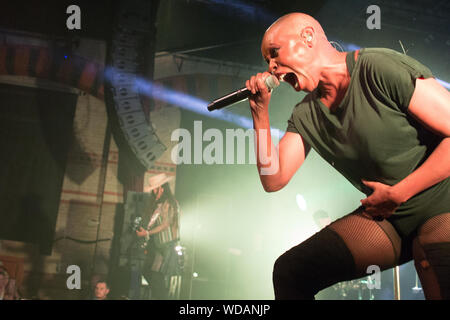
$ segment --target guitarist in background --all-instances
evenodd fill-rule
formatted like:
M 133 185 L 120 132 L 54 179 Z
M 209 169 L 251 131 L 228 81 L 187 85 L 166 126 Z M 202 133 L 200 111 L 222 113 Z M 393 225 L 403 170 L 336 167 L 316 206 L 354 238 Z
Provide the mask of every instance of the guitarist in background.
M 176 256 L 175 246 L 179 238 L 179 206 L 170 189 L 169 182 L 173 177 L 169 177 L 164 174 L 159 174 L 149 178 L 147 187 L 144 188 L 144 192 L 151 193 L 153 201 L 149 211 L 150 219 L 147 226 L 141 227 L 135 232 L 140 239 L 145 239 L 144 243 L 146 256 L 142 270 L 142 275 L 149 284 L 151 289 L 151 298 L 156 300 L 167 299 L 168 287 L 166 284 L 166 276 L 170 274 L 173 260 Z

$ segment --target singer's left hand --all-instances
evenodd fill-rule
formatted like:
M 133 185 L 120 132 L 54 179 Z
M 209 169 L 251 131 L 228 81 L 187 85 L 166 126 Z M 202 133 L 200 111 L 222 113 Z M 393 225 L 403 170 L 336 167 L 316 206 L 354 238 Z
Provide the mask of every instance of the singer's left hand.
M 391 186 L 383 184 L 379 182 L 361 180 L 369 188 L 373 189 L 373 193 L 368 197 L 360 201 L 365 208 L 364 212 L 368 214 L 377 220 L 381 220 L 390 217 L 397 209 L 402 203 L 400 195 L 396 193 L 394 188 Z

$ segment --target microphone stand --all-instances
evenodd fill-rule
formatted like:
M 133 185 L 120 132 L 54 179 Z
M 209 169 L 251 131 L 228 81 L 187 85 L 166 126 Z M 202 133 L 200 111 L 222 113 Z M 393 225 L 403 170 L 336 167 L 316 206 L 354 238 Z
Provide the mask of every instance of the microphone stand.
M 393 269 L 394 291 L 394 300 L 400 300 L 400 281 L 399 266 L 397 266 Z
M 422 291 L 422 288 L 418 286 L 418 275 L 416 271 L 415 278 L 415 287 L 412 288 L 412 289 L 414 293 L 418 293 L 418 292 Z

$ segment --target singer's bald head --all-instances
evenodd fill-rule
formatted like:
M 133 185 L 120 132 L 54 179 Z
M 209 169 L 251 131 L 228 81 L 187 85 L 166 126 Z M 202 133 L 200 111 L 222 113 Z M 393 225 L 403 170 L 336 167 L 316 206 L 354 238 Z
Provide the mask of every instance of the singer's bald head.
M 264 50 L 271 44 L 277 40 L 289 38 L 291 40 L 302 39 L 300 38 L 307 39 L 311 36 L 311 41 L 314 41 L 314 45 L 315 49 L 319 50 L 332 48 L 319 22 L 309 15 L 299 12 L 293 12 L 295 13 L 290 13 L 283 16 L 273 23 L 265 32 L 261 45 L 261 51 L 264 57 Z
M 312 17 L 306 14 L 302 13 L 291 13 L 283 16 L 277 20 L 267 29 L 263 40 L 269 40 L 280 32 L 286 34 L 295 34 L 300 35 L 304 28 L 308 27 L 312 29 L 318 37 L 326 39 L 326 36 L 319 22 Z

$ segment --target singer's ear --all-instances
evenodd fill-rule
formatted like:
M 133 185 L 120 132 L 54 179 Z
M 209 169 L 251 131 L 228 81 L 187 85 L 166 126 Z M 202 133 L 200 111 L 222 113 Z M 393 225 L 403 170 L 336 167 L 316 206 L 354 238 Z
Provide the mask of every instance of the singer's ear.
M 314 29 L 311 27 L 309 26 L 302 29 L 301 36 L 303 40 L 308 47 L 312 47 L 313 43 L 314 35 Z

